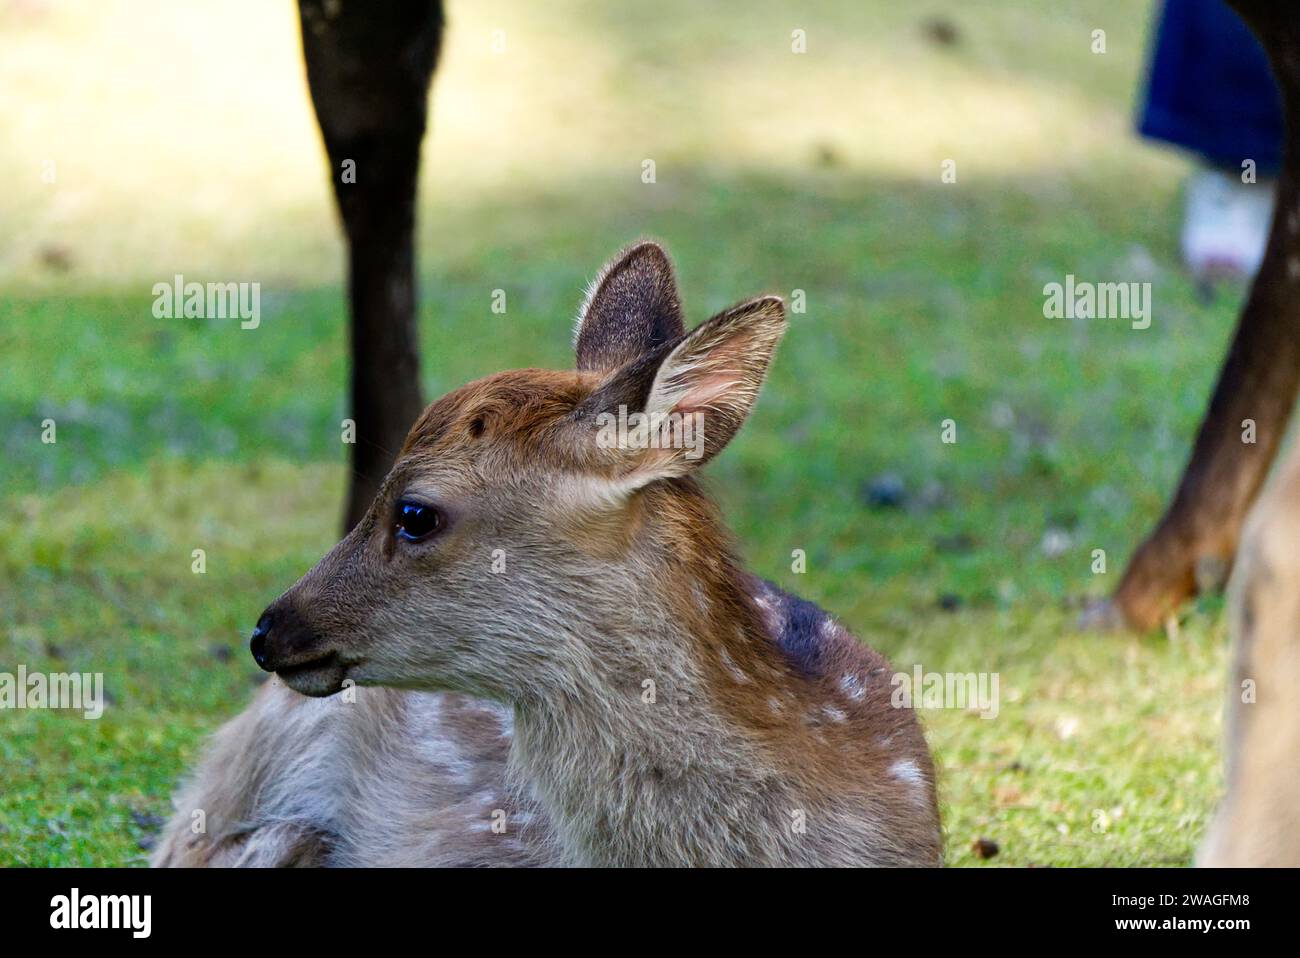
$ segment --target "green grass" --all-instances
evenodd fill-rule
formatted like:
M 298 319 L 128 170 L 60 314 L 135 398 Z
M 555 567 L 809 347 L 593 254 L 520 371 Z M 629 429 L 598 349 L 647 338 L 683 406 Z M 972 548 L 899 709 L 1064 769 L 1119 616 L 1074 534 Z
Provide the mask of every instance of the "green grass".
M 1178 638 L 1079 635 L 1073 627 L 1082 599 L 1107 592 L 1176 481 L 1232 324 L 1233 296 L 1203 306 L 1176 265 L 1179 165 L 1128 133 L 1149 12 L 1144 5 L 970 3 L 952 15 L 962 39 L 951 49 L 926 42 L 919 15 L 890 4 L 813 4 L 796 16 L 767 1 L 734 19 L 685 1 L 623 12 L 572 0 L 540 16 L 524 3 L 453 4 L 447 56 L 437 84 L 421 214 L 421 325 L 428 396 L 503 367 L 570 364 L 569 325 L 584 284 L 608 254 L 638 235 L 661 237 L 677 259 L 687 310 L 695 322 L 750 293 L 806 291 L 753 419 L 709 474 L 753 569 L 823 604 L 902 669 L 999 673 L 1002 705 L 996 720 L 957 710 L 921 713 L 941 768 L 948 861 L 958 865 L 1188 864 L 1221 787 L 1219 747 L 1226 635 L 1215 599 L 1189 611 Z M 29 53 L 0 65 L 0 110 L 23 136 L 0 138 L 0 163 L 23 180 L 0 201 L 0 671 L 103 671 L 111 702 L 99 722 L 53 711 L 0 712 L 0 865 L 137 864 L 177 777 L 196 757 L 205 734 L 241 708 L 258 679 L 243 638 L 260 610 L 336 540 L 344 479 L 345 351 L 338 247 L 287 6 L 241 3 L 213 7 L 192 67 L 162 40 L 154 48 L 174 79 L 151 85 L 147 57 L 78 94 L 77 77 L 124 25 L 90 8 L 6 24 Z M 152 318 L 150 286 L 180 271 L 193 278 L 261 281 L 262 326 Z M 1042 286 L 1069 273 L 1082 279 L 1153 282 L 1154 325 L 1043 319 Z M 869 508 L 863 485 L 895 472 L 911 495 L 901 510 Z M 198 30 L 185 13 L 141 2 L 137 31 Z M 496 24 L 507 30 L 509 54 L 494 58 L 486 38 Z M 39 183 L 40 158 L 59 158 L 59 182 Z M 970 851 L 981 835 L 1001 846 L 988 864 Z M 809 54 L 789 53 L 790 29 L 808 29 Z M 1108 29 L 1108 54 L 1087 52 L 1093 27 Z M 957 158 L 958 183 L 939 183 L 939 160 Z M 46 116 L 6 109 L 17 101 L 53 104 Z M 1069 537 L 1059 554 L 1041 548 L 1049 529 Z M 47 267 L 49 246 L 65 251 L 71 270 Z M 656 158 L 658 183 L 640 183 L 644 157 Z M 490 312 L 494 288 L 507 290 L 508 313 Z M 57 421 L 57 444 L 39 441 L 44 418 Z M 1091 573 L 1093 549 L 1107 551 L 1107 574 Z M 939 442 L 946 418 L 959 424 L 956 444 Z M 194 548 L 206 550 L 206 574 L 190 571 Z M 806 550 L 807 573 L 791 572 L 793 549 Z

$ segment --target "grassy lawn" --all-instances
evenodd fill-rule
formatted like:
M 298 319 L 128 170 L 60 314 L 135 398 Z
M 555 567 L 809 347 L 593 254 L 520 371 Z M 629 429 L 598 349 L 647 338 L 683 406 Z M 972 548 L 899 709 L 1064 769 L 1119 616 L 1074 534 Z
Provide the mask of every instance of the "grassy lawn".
M 674 254 L 692 321 L 756 292 L 805 293 L 754 418 L 708 474 L 754 570 L 824 605 L 902 669 L 999 673 L 1000 714 L 934 710 L 921 713 L 940 766 L 948 862 L 958 865 L 1187 865 L 1218 797 L 1226 635 L 1217 599 L 1189 611 L 1177 636 L 1088 636 L 1073 628 L 1082 600 L 1109 590 L 1177 479 L 1231 328 L 1237 292 L 1203 305 L 1176 263 L 1182 161 L 1136 141 L 1130 127 L 1151 12 L 1147 3 L 945 3 L 957 42 L 932 41 L 926 12 L 883 2 L 724 5 L 482 2 L 454 1 L 426 150 L 419 244 L 426 395 L 504 367 L 570 365 L 569 327 L 584 284 L 608 255 L 636 236 L 658 236 Z M 104 672 L 110 703 L 98 722 L 60 711 L 0 711 L 0 865 L 139 865 L 174 785 L 213 728 L 240 710 L 260 677 L 244 646 L 256 614 L 336 541 L 346 466 L 341 258 L 322 159 L 302 79 L 293 6 L 288 0 L 181 4 L 134 0 L 116 7 L 0 3 L 9 54 L 0 63 L 0 163 L 10 183 L 0 194 L 0 670 Z M 196 281 L 260 281 L 262 324 L 153 318 L 151 286 L 178 273 Z M 1070 273 L 1083 280 L 1152 283 L 1153 324 L 1043 318 L 1043 286 Z M 892 508 L 867 494 L 885 476 L 903 487 Z M 970 847 L 979 836 L 998 842 L 998 856 L 981 861 Z M 807 30 L 808 53 L 790 52 L 793 29 Z M 1106 29 L 1107 53 L 1090 52 L 1092 30 Z M 957 183 L 940 183 L 943 160 L 956 160 Z M 940 442 L 943 420 L 957 422 L 957 443 Z M 57 422 L 57 444 L 40 441 L 45 418 Z M 807 572 L 791 572 L 792 550 L 806 550 Z M 206 573 L 191 572 L 192 549 L 206 551 Z M 490 310 L 496 288 L 507 290 L 508 312 Z M 643 159 L 655 160 L 656 183 L 641 182 Z M 1092 572 L 1095 549 L 1106 550 L 1106 574 Z

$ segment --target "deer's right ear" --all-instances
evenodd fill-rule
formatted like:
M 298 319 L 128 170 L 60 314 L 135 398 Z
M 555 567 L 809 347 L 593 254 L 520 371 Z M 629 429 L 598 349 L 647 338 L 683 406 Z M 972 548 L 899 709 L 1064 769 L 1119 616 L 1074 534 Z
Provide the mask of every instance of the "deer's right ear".
M 714 457 L 734 437 L 753 407 L 775 349 L 786 328 L 784 306 L 779 297 L 765 296 L 738 304 L 707 321 L 685 336 L 641 357 L 612 374 L 575 409 L 574 420 L 595 430 L 595 447 L 624 492 L 658 479 L 682 476 Z
M 685 332 L 673 268 L 665 250 L 654 242 L 643 242 L 627 249 L 605 266 L 592 284 L 579 314 L 574 338 L 578 370 L 613 371 L 681 337 Z

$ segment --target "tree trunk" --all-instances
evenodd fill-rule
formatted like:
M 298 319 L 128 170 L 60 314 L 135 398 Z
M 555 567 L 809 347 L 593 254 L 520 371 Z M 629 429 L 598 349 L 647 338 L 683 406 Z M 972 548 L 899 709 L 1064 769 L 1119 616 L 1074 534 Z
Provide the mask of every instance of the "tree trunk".
M 421 143 L 425 130 L 428 88 L 438 58 L 443 22 L 440 0 L 298 0 L 309 89 L 330 163 L 330 174 L 348 246 L 351 368 L 351 417 L 355 423 L 351 477 L 344 519 L 345 533 L 364 515 L 422 407 L 415 305 L 414 244 L 415 206 Z

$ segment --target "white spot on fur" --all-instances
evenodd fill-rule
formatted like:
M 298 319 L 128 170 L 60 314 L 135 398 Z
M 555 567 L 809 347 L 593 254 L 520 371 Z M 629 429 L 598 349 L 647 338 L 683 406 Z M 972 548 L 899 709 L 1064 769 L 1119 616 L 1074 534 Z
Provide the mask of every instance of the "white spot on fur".
M 900 781 L 919 787 L 924 786 L 924 779 L 920 769 L 916 762 L 911 759 L 902 759 L 895 762 L 890 768 L 891 774 Z
M 824 715 L 833 722 L 842 723 L 846 721 L 847 717 L 846 713 L 842 710 L 833 706 L 825 705 L 822 710 Z
M 502 727 L 501 736 L 508 739 L 513 738 L 514 732 L 514 714 L 512 710 L 502 708 L 500 709 L 493 709 Z
M 780 714 L 783 710 L 783 706 L 779 699 L 775 697 L 769 697 L 768 702 L 769 709 L 774 714 Z
M 846 673 L 841 677 L 840 686 L 841 690 L 849 697 L 854 700 L 860 700 L 866 695 L 866 687 L 859 673 Z
M 747 684 L 751 682 L 750 678 L 733 660 L 725 648 L 720 649 L 720 655 L 723 665 L 736 682 L 742 684 Z
M 442 768 L 459 783 L 464 784 L 470 782 L 473 778 L 475 766 L 463 753 L 454 739 L 448 736 L 439 736 L 419 741 L 418 747 L 423 757 L 429 762 Z
M 701 613 L 707 616 L 710 610 L 710 604 L 708 596 L 698 582 L 693 581 L 690 586 L 692 594 L 696 607 Z

